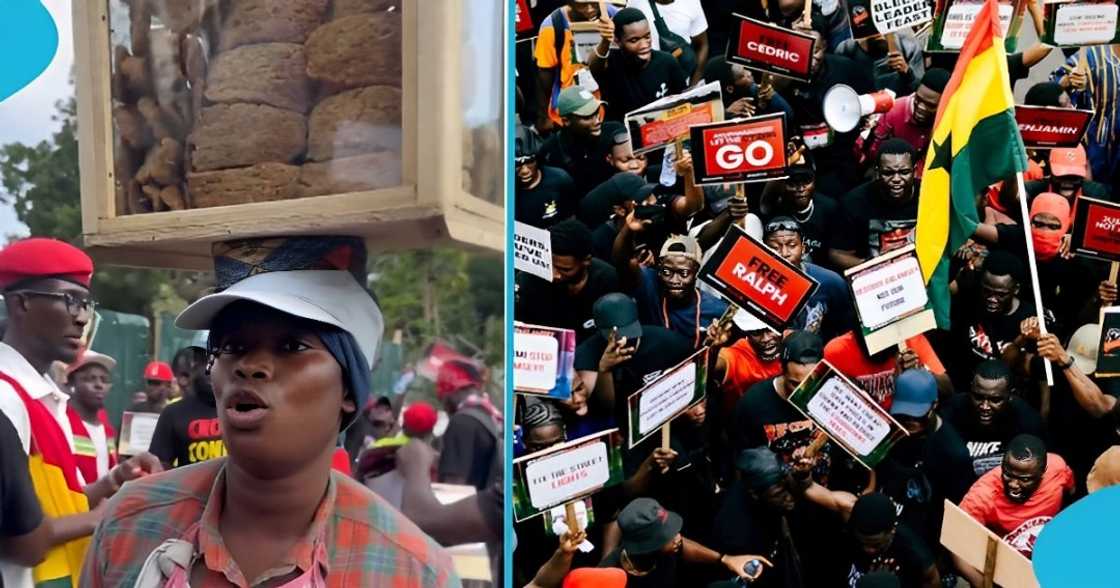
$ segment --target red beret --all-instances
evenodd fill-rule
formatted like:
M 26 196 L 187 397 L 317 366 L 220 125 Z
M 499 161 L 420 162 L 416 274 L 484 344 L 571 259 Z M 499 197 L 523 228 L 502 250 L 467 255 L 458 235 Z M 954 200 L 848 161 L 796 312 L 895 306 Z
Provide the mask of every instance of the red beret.
M 416 402 L 407 407 L 402 414 L 404 432 L 412 437 L 417 437 L 425 435 L 429 433 L 433 430 L 438 418 L 436 411 L 430 404 L 423 402 Z
M 89 256 L 80 249 L 62 241 L 46 238 L 30 238 L 11 243 L 0 252 L 0 289 L 6 289 L 17 283 L 30 279 L 57 278 L 78 284 L 88 288 L 93 274 L 93 263 Z

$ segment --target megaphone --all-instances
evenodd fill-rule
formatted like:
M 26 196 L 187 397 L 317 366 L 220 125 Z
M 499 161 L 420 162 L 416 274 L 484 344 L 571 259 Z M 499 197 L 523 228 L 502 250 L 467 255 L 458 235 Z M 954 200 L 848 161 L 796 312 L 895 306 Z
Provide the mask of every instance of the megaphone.
M 862 117 L 870 114 L 887 112 L 893 107 L 895 94 L 891 89 L 883 90 L 869 94 L 860 95 L 850 86 L 843 84 L 836 84 L 825 93 L 823 104 L 823 111 L 826 122 L 833 130 L 843 133 L 854 130 Z

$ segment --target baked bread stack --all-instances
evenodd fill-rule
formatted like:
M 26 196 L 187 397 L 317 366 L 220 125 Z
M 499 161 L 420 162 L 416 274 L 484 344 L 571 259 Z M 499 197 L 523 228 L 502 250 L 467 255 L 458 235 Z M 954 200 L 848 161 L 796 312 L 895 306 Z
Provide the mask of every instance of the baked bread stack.
M 376 189 L 400 184 L 401 119 L 401 20 L 395 1 L 377 0 L 129 0 L 132 47 L 117 46 L 113 80 L 118 214 L 226 205 Z

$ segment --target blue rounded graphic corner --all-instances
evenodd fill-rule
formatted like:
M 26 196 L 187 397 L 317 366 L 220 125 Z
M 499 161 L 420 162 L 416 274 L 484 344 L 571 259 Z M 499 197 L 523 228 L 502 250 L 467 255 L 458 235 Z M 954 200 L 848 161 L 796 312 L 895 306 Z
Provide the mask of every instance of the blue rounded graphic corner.
M 1036 542 L 1033 552 L 1033 567 L 1041 588 L 1114 588 L 1120 584 L 1116 569 L 1116 531 L 1120 523 L 1120 485 L 1100 490 L 1072 504 L 1044 527 Z
M 50 13 L 40 0 L 6 0 L 4 18 L 0 20 L 0 83 L 0 102 L 10 97 L 36 79 L 49 65 L 54 57 L 59 45 L 58 29 Z

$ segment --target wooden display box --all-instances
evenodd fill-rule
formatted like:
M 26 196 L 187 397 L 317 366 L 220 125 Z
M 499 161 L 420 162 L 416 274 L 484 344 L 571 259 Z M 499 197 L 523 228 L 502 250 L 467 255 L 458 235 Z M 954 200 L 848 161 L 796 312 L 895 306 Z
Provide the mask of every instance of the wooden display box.
M 121 209 L 115 175 L 115 129 L 113 115 L 111 16 L 107 0 L 73 1 L 83 234 L 86 249 L 101 263 L 151 267 L 209 270 L 212 266 L 210 251 L 212 242 L 234 238 L 295 234 L 354 234 L 366 237 L 371 250 L 417 248 L 450 243 L 501 251 L 505 244 L 502 193 L 504 182 L 504 132 L 500 124 L 473 133 L 465 129 L 462 100 L 464 61 L 464 2 L 456 0 L 401 0 L 401 185 L 376 190 L 134 214 Z M 489 182 L 488 199 L 472 194 L 464 186 L 478 185 L 481 179 Z

